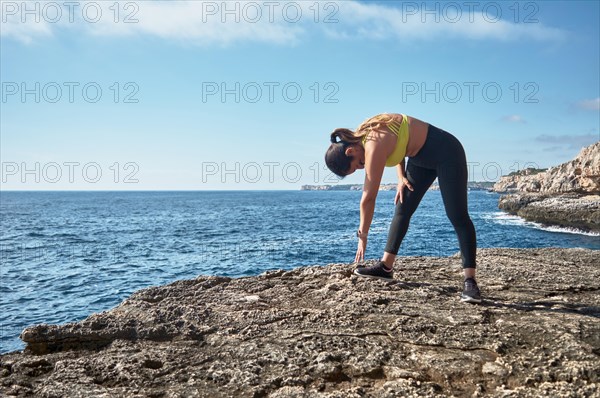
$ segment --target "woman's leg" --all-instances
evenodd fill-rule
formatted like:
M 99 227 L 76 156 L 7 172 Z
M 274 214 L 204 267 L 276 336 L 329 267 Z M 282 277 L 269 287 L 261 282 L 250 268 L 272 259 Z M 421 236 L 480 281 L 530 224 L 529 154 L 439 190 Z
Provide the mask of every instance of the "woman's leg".
M 403 202 L 396 205 L 395 213 L 390 225 L 387 242 L 382 260 L 388 269 L 392 269 L 394 261 L 407 230 L 412 216 L 426 192 L 436 178 L 436 171 L 417 166 L 409 159 L 406 169 L 406 176 L 415 190 L 411 191 L 405 188 L 403 194 Z
M 455 149 L 455 158 L 451 161 L 442 163 L 438 168 L 438 180 L 446 213 L 454 228 L 458 238 L 462 260 L 462 264 L 466 278 L 475 277 L 476 259 L 476 234 L 474 226 L 468 212 L 467 199 L 467 184 L 468 174 L 466 160 L 462 146 L 458 145 Z
M 464 276 L 464 289 L 461 295 L 461 302 L 480 303 L 481 299 L 480 291 L 475 280 L 476 268 L 476 236 L 475 229 L 468 213 L 467 204 L 467 170 L 466 161 L 462 160 L 459 154 L 456 160 L 441 165 L 438 169 L 438 179 L 447 215 L 453 225 L 458 237 L 462 261 Z M 460 145 L 461 152 L 464 160 L 464 151 Z

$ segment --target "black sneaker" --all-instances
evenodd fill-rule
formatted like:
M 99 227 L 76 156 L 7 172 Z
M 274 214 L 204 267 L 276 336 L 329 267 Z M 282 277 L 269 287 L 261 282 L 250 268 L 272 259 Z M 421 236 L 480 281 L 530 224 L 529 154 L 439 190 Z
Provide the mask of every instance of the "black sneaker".
M 354 270 L 354 274 L 359 276 L 371 278 L 375 279 L 388 280 L 393 280 L 393 270 L 388 271 L 384 269 L 384 262 L 380 262 L 374 266 L 357 268 Z
M 471 303 L 481 303 L 482 299 L 481 298 L 480 291 L 474 278 L 468 278 L 464 280 L 464 289 L 460 297 L 461 301 Z

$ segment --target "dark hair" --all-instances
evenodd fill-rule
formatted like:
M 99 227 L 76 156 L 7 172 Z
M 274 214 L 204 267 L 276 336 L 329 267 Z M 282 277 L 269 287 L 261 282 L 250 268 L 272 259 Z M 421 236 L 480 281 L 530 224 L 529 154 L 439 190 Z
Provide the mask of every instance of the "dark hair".
M 325 160 L 328 168 L 335 174 L 342 178 L 346 176 L 350 168 L 353 157 L 345 155 L 345 151 L 349 146 L 358 145 L 362 142 L 363 138 L 368 137 L 369 133 L 383 125 L 393 122 L 397 116 L 396 114 L 383 113 L 369 118 L 359 125 L 355 132 L 349 129 L 343 128 L 335 129 L 331 135 L 331 144 L 326 153 Z
M 342 178 L 346 176 L 350 168 L 353 157 L 345 155 L 346 148 L 360 143 L 362 138 L 361 136 L 357 136 L 353 131 L 345 128 L 337 128 L 331 135 L 331 143 L 325 155 L 325 161 L 327 166 L 333 173 Z

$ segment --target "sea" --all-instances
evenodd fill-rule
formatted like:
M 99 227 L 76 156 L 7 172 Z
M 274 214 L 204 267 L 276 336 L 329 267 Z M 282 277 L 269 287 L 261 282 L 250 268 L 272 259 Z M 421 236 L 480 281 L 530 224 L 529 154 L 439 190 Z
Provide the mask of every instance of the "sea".
M 349 263 L 353 261 L 357 243 L 355 232 L 358 228 L 360 191 L 58 191 L 47 192 L 0 191 L 0 353 L 24 349 L 18 336 L 25 327 L 39 323 L 57 324 L 81 320 L 92 313 L 110 309 L 139 289 L 203 275 L 218 275 L 236 278 L 257 275 L 269 270 L 335 263 Z M 478 248 L 581 247 L 600 250 L 599 234 L 539 225 L 499 211 L 497 207 L 499 195 L 485 191 L 469 191 L 469 211 L 477 232 Z M 449 256 L 458 252 L 457 238 L 445 214 L 440 191 L 428 191 L 414 216 L 400 251 L 401 256 Z M 381 191 L 378 196 L 374 218 L 370 231 L 366 258 L 377 259 L 382 255 L 389 225 L 394 212 L 394 191 Z

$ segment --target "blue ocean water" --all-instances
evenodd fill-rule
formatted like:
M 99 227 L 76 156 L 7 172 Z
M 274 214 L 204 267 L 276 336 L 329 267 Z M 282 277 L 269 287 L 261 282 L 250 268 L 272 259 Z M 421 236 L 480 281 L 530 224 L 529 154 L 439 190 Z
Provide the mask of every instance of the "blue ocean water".
M 201 192 L 0 192 L 1 231 L 0 236 L 0 306 L 0 352 L 19 350 L 24 347 L 18 336 L 25 326 L 40 323 L 62 323 L 83 319 L 91 313 L 110 309 L 137 289 L 201 275 L 220 275 L 236 277 L 260 274 L 266 270 L 338 262 L 352 262 L 356 247 L 355 231 L 358 227 L 360 191 L 207 191 Z M 600 240 L 597 235 L 547 228 L 505 214 L 497 210 L 498 194 L 472 190 L 469 194 L 469 210 L 477 231 L 479 247 L 583 247 L 600 249 Z M 423 255 L 446 256 L 458 252 L 456 236 L 444 212 L 440 192 L 429 191 L 414 216 L 401 250 L 401 255 Z M 393 192 L 383 190 L 378 197 L 375 215 L 369 237 L 368 258 L 380 258 L 386 241 L 388 225 L 393 215 Z

